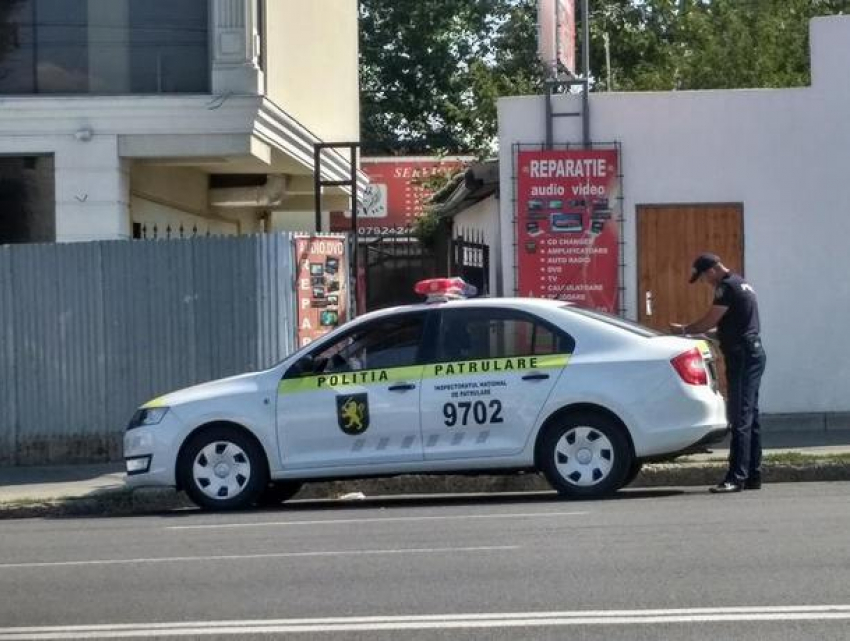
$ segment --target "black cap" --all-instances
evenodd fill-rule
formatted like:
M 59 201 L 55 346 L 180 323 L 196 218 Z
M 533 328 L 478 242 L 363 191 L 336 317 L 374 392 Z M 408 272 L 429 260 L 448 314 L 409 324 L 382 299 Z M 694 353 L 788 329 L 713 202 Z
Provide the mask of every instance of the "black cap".
M 704 272 L 720 263 L 720 259 L 717 255 L 710 253 L 703 253 L 696 258 L 693 263 L 691 276 L 689 282 L 694 283 Z

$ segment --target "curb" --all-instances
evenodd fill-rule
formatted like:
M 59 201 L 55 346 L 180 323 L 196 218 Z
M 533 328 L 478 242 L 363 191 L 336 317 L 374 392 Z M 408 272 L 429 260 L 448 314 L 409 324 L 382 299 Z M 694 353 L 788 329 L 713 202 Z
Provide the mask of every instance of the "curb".
M 406 495 L 438 495 L 536 492 L 552 492 L 551 488 L 540 473 L 527 473 L 505 476 L 411 475 L 380 479 L 359 479 L 306 484 L 294 499 L 303 500 L 338 499 L 352 493 L 356 499 Z M 80 498 L 61 498 L 45 501 L 28 501 L 0 504 L 0 519 L 139 515 L 195 507 L 184 493 L 168 488 L 141 488 L 133 490 L 121 488 L 104 491 Z M 711 486 L 720 481 L 726 469 L 725 462 L 675 464 L 647 464 L 629 488 L 651 488 L 677 486 Z M 850 463 L 823 462 L 806 464 L 764 464 L 763 478 L 765 483 L 850 481 Z

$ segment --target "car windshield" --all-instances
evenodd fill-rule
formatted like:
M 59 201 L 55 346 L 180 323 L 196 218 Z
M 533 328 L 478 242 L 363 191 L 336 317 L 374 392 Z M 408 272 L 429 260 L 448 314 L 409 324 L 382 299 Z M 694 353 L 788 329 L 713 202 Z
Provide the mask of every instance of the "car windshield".
M 662 336 L 663 333 L 626 319 L 604 312 L 569 305 L 565 305 L 561 308 L 570 312 L 595 319 L 615 326 L 619 328 L 644 337 L 651 337 Z

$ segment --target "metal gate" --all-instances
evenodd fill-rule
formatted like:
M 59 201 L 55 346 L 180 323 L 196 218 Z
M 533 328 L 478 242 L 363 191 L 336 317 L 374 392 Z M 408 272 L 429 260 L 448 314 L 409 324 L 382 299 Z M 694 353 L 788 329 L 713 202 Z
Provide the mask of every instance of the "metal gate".
M 366 311 L 398 305 L 410 304 L 421 301 L 421 297 L 414 293 L 414 284 L 420 280 L 437 276 L 439 271 L 437 256 L 433 249 L 425 246 L 414 236 L 387 236 L 360 243 L 361 259 L 365 265 L 366 291 Z
M 459 276 L 477 288 L 479 296 L 486 296 L 490 294 L 489 271 L 489 247 L 484 241 L 483 232 L 470 232 L 462 231 L 460 235 L 453 239 L 450 245 L 450 275 Z
M 472 232 L 465 232 L 443 243 L 437 242 L 433 247 L 424 245 L 414 236 L 389 236 L 361 242 L 360 247 L 366 282 L 366 311 L 397 305 L 412 304 L 423 300 L 414 291 L 415 283 L 422 279 L 445 276 L 459 276 L 478 288 L 479 295 L 486 296 L 490 292 L 489 273 L 489 246 L 483 242 L 483 234 Z

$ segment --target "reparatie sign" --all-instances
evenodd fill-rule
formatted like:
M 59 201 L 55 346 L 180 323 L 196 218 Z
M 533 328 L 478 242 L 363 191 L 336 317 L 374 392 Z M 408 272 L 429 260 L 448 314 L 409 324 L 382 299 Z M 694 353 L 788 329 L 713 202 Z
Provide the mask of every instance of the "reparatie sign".
M 620 186 L 617 151 L 613 149 L 600 150 L 553 150 L 519 151 L 516 211 L 517 264 L 518 268 L 517 293 L 521 296 L 557 298 L 588 308 L 617 313 L 619 301 Z

